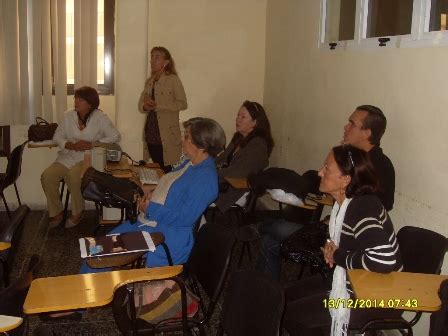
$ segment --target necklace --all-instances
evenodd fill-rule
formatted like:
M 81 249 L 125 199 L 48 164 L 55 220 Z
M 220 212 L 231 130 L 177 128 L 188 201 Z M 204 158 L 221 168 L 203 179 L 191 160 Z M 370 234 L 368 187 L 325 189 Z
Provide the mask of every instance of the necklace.
M 78 127 L 80 130 L 84 130 L 82 129 L 86 128 L 87 122 L 89 119 L 92 112 L 88 112 L 82 119 L 82 117 L 78 111 L 77 110 L 78 123 Z

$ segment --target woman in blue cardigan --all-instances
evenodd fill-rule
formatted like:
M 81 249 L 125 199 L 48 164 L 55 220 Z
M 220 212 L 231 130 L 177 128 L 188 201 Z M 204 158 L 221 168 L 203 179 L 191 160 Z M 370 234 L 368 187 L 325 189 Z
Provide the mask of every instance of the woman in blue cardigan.
M 109 233 L 111 234 L 135 231 L 162 232 L 165 237 L 165 242 L 169 247 L 174 264 L 184 264 L 188 258 L 194 243 L 193 232 L 194 225 L 207 206 L 218 197 L 218 178 L 214 161 L 214 157 L 223 150 L 226 141 L 223 129 L 216 121 L 206 118 L 193 118 L 183 123 L 185 130 L 182 141 L 183 151 L 187 159 L 171 172 L 163 176 L 151 196 L 144 199 L 140 202 L 140 210 L 145 213 L 145 219 L 156 222 L 155 227 L 146 225 L 139 220 L 133 224 L 128 221 L 120 225 Z M 158 246 L 155 252 L 148 252 L 146 256 L 146 267 L 167 266 L 168 262 L 162 246 Z M 85 263 L 81 269 L 81 273 L 89 273 L 103 271 L 107 269 L 90 269 Z

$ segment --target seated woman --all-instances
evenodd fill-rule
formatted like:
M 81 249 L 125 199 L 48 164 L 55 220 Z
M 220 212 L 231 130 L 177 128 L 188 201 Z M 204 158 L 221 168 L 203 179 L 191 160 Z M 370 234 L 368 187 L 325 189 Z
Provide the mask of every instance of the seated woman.
M 326 283 L 320 275 L 307 278 L 297 282 L 286 289 L 287 304 L 284 319 L 284 326 L 291 335 L 315 335 L 318 328 L 326 334 L 343 335 L 348 326 L 359 326 L 372 318 L 397 317 L 401 315 L 400 310 L 374 309 L 349 309 L 340 304 L 336 309 L 324 305 L 325 299 L 346 300 L 353 296 L 347 277 L 346 269 L 363 269 L 374 272 L 384 273 L 401 270 L 402 264 L 398 244 L 392 223 L 380 200 L 374 195 L 378 187 L 378 182 L 372 166 L 365 152 L 350 145 L 333 147 L 318 174 L 321 178 L 320 191 L 331 194 L 336 201 L 332 211 L 329 226 L 330 238 L 322 249 L 327 265 L 335 268 L 331 287 Z
M 236 120 L 236 131 L 231 141 L 223 153 L 220 154 L 216 161 L 220 183 L 224 183 L 224 177 L 245 178 L 250 174 L 257 173 L 267 167 L 274 143 L 271 134 L 270 124 L 263 106 L 256 102 L 245 101 L 239 110 Z M 245 192 L 230 187 L 225 191 L 221 192 L 218 199 L 215 203 L 218 208 L 224 213 L 243 196 Z
M 194 225 L 207 206 L 215 200 L 218 194 L 218 178 L 214 161 L 214 157 L 223 150 L 226 141 L 223 129 L 216 121 L 206 118 L 193 118 L 183 123 L 185 131 L 182 143 L 183 152 L 188 158 L 172 171 L 161 178 L 157 187 L 151 195 L 140 202 L 140 209 L 145 212 L 145 219 L 157 222 L 155 227 L 148 226 L 138 221 L 133 224 L 125 222 L 109 233 L 121 233 L 135 231 L 162 232 L 165 237 L 165 241 L 169 248 L 174 264 L 184 264 L 188 258 L 194 243 L 193 232 Z M 146 253 L 146 267 L 164 266 L 168 265 L 167 257 L 162 246 L 158 246 L 155 252 Z M 89 269 L 85 263 L 81 269 L 82 274 L 102 271 L 106 269 Z
M 56 130 L 53 139 L 60 149 L 56 161 L 47 168 L 41 175 L 41 184 L 47 199 L 50 222 L 50 228 L 57 227 L 63 218 L 63 207 L 59 192 L 59 183 L 63 178 L 71 194 L 72 214 L 65 223 L 66 228 L 74 227 L 80 222 L 82 213 L 84 209 L 84 200 L 81 193 L 81 174 L 83 166 L 84 152 L 91 150 L 93 142 L 114 143 L 120 141 L 120 134 L 114 126 L 108 116 L 98 109 L 100 101 L 97 91 L 93 88 L 85 86 L 77 89 L 74 94 L 74 109 L 66 112 L 63 120 Z

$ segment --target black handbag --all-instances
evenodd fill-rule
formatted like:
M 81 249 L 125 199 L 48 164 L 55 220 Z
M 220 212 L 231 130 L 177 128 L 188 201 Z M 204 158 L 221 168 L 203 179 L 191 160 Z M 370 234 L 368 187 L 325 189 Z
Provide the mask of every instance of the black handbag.
M 28 130 L 28 141 L 39 142 L 47 140 L 52 140 L 55 132 L 59 124 L 55 123 L 50 123 L 45 120 L 45 119 L 38 117 L 36 117 L 36 124 L 30 125 L 30 126 Z
M 130 180 L 115 177 L 110 174 L 101 172 L 91 167 L 89 167 L 83 175 L 81 183 L 81 191 L 84 199 L 96 202 L 96 203 L 109 208 L 115 208 L 126 209 L 126 213 L 127 217 L 131 222 L 135 222 L 137 217 L 137 199 L 145 194 L 143 191 L 137 184 Z
M 320 248 L 325 245 L 326 240 L 328 237 L 328 225 L 320 222 L 313 222 L 298 230 L 282 242 L 281 250 L 281 254 L 287 258 L 301 264 L 306 264 L 310 266 L 312 272 L 314 273 L 318 272 L 326 278 L 331 278 L 333 270 L 328 267 L 324 259 L 323 254 Z

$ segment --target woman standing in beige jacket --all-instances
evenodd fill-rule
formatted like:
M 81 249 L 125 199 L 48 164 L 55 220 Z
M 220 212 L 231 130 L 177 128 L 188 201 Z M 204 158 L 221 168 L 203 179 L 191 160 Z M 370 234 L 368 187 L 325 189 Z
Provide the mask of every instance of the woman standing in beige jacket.
M 146 121 L 144 131 L 145 138 L 148 150 L 151 157 L 154 162 L 159 163 L 162 168 L 169 170 L 165 165 L 169 166 L 178 162 L 181 152 L 181 138 L 179 120 L 179 111 L 187 109 L 187 101 L 185 92 L 182 84 L 177 74 L 174 61 L 167 49 L 161 46 L 152 48 L 150 61 L 151 69 L 151 76 L 147 80 L 143 91 L 139 100 L 139 110 L 143 113 L 147 113 Z

